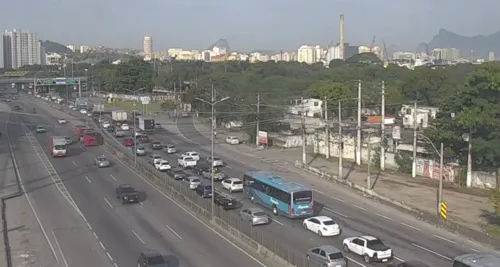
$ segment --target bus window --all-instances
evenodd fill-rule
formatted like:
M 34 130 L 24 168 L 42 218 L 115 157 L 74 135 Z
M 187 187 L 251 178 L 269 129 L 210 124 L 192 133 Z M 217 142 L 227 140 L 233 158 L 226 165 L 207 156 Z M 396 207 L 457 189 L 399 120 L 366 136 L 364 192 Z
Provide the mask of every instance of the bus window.
M 294 192 L 293 195 L 293 199 L 294 203 L 310 203 L 312 199 L 312 191 L 302 191 L 298 192 Z

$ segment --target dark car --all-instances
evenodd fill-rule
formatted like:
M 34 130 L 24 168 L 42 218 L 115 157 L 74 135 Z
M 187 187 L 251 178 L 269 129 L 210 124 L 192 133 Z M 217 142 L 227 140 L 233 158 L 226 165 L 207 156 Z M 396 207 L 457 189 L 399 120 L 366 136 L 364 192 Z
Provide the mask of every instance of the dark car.
M 140 267 L 168 267 L 166 262 L 162 255 L 158 251 L 150 250 L 152 251 L 142 252 L 139 257 L 137 266 Z
M 406 261 L 408 262 L 392 263 L 387 266 L 389 267 L 430 267 L 430 266 L 422 262 L 418 261 Z
M 160 141 L 153 141 L 152 143 L 151 141 L 151 146 L 153 150 L 161 150 L 163 147 Z
M 18 105 L 16 105 L 12 107 L 14 108 L 12 109 L 17 110 L 21 110 L 21 107 Z
M 211 185 L 207 185 L 199 184 L 196 188 L 195 190 L 197 194 L 204 198 L 208 198 L 212 196 L 212 187 Z
M 182 180 L 187 177 L 187 175 L 184 171 L 183 169 L 174 168 L 167 171 L 167 172 L 170 176 L 176 180 Z
M 138 139 L 140 143 L 149 143 L 150 141 L 149 137 L 146 135 L 140 135 L 142 136 L 138 136 L 137 139 Z
M 214 191 L 214 202 L 215 204 L 220 206 L 225 210 L 235 209 L 239 207 L 240 207 L 240 203 L 235 198 L 230 195 L 218 191 Z
M 206 162 L 198 161 L 196 165 L 193 168 L 193 172 L 200 176 L 204 173 L 202 172 L 210 172 L 210 167 Z
M 138 193 L 131 185 L 127 184 L 121 184 L 123 185 L 119 185 L 116 189 L 116 195 L 117 199 L 121 199 L 123 204 L 128 203 L 137 203 L 139 202 Z

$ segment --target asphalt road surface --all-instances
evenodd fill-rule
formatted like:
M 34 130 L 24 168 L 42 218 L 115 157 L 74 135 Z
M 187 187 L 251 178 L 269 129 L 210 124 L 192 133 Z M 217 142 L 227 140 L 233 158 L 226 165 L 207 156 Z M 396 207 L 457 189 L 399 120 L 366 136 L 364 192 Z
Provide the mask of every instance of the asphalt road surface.
M 58 192 L 52 192 L 37 198 L 36 202 L 43 206 L 46 224 L 53 226 L 56 235 L 70 266 L 137 266 L 139 251 L 152 250 L 160 251 L 173 266 L 189 267 L 208 266 L 234 267 L 239 265 L 246 266 L 265 266 L 249 254 L 215 233 L 145 182 L 127 167 L 118 162 L 113 162 L 113 158 L 106 150 L 100 147 L 83 147 L 78 143 L 71 145 L 68 157 L 52 159 L 49 153 L 49 135 L 72 136 L 72 130 L 69 126 L 57 125 L 57 119 L 52 111 L 46 113 L 44 109 L 50 110 L 46 103 L 38 99 L 31 103 L 26 99 L 33 99 L 27 96 L 17 103 L 30 110 L 35 105 L 39 106 L 37 114 L 17 115 L 16 121 L 25 123 L 33 133 L 37 124 L 49 125 L 47 134 L 32 133 L 50 161 L 74 202 L 76 209 Z M 39 164 L 33 164 L 38 156 L 35 152 L 25 156 L 26 160 L 22 172 L 33 191 L 41 192 L 48 186 L 47 171 Z M 115 197 L 115 187 L 120 184 L 130 184 L 141 193 L 141 204 L 122 205 Z M 110 168 L 96 168 L 92 162 L 97 155 L 105 155 L 113 163 Z M 24 135 L 22 126 L 17 126 L 17 136 Z M 77 210 L 81 211 L 85 219 L 80 216 Z
M 231 177 L 242 177 L 245 172 L 253 170 L 269 170 L 289 179 L 300 182 L 309 186 L 315 191 L 315 200 L 323 205 L 321 215 L 331 216 L 342 228 L 342 233 L 339 237 L 325 238 L 317 235 L 302 228 L 302 222 L 281 217 L 273 217 L 273 223 L 260 227 L 269 238 L 273 237 L 299 251 L 305 251 L 311 247 L 328 244 L 341 248 L 341 243 L 344 238 L 359 235 L 371 235 L 379 237 L 384 243 L 393 249 L 396 257 L 395 262 L 414 260 L 420 260 L 432 266 L 443 267 L 451 266 L 451 262 L 454 257 L 462 254 L 488 250 L 481 246 L 420 221 L 409 215 L 404 214 L 394 209 L 362 197 L 342 186 L 326 192 L 322 185 L 323 181 L 290 166 L 281 165 L 278 158 L 275 163 L 265 162 L 258 159 L 238 152 L 238 147 L 225 144 L 216 144 L 215 154 L 223 159 L 226 165 L 223 171 Z M 166 130 L 158 131 L 150 137 L 155 140 L 159 140 L 165 144 L 174 144 L 178 150 L 178 154 L 189 151 L 197 151 L 204 157 L 208 157 L 210 153 L 210 141 L 196 129 L 192 118 L 181 118 L 176 122 L 172 122 L 165 126 Z M 360 257 L 352 254 L 347 254 L 353 266 L 377 266 L 364 263 Z M 241 200 L 245 208 L 254 206 L 240 193 L 232 193 L 235 197 Z M 178 155 L 169 155 L 158 152 L 175 166 Z

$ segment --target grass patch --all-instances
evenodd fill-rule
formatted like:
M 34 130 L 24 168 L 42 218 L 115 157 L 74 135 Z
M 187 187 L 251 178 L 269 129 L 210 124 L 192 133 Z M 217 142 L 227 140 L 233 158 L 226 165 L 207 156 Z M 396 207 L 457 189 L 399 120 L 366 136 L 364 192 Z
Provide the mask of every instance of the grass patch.
M 134 108 L 134 101 L 117 101 L 114 103 L 105 103 L 105 108 L 111 109 L 115 109 L 124 110 L 129 112 L 133 110 L 141 111 L 142 113 L 143 109 L 143 105 L 139 102 L 136 102 L 136 106 Z M 154 113 L 161 112 L 161 103 L 159 102 L 152 102 L 149 104 L 144 106 L 147 106 L 147 113 Z M 145 107 L 144 110 L 146 110 Z
M 489 224 L 485 229 L 486 233 L 497 238 L 500 238 L 500 225 L 496 224 Z

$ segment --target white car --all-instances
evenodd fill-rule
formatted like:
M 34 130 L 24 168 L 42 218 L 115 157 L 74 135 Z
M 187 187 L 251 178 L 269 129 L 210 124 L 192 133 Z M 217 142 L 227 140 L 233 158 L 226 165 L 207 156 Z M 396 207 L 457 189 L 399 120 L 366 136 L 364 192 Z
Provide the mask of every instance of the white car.
M 194 159 L 195 161 L 199 161 L 200 160 L 200 156 L 199 153 L 192 151 L 191 152 L 187 152 L 182 155 L 183 156 L 190 157 Z
M 134 131 L 134 137 L 136 137 L 136 138 L 143 135 L 145 133 L 141 130 L 138 129 Z
M 160 171 L 166 171 L 171 169 L 171 166 L 167 160 L 162 160 L 156 163 L 155 164 L 155 168 L 159 170 Z
M 151 155 L 149 161 L 152 165 L 156 166 L 158 164 L 163 160 L 161 156 L 156 154 L 152 154 L 154 155 Z
M 139 156 L 145 156 L 147 153 L 145 148 L 143 147 L 137 147 L 136 151 L 136 155 Z
M 80 109 L 80 113 L 83 114 L 87 114 L 87 110 L 85 109 Z
M 184 168 L 191 168 L 195 166 L 196 166 L 197 163 L 198 162 L 191 157 L 187 156 L 180 156 L 182 157 L 178 158 L 178 166 L 180 166 Z
M 223 167 L 224 165 L 224 164 L 221 158 L 219 157 L 215 157 L 214 155 L 213 162 L 213 167 Z M 206 161 L 211 162 L 212 160 L 212 158 L 210 157 L 206 159 L 208 160 Z
M 329 217 L 325 216 L 318 216 L 314 217 L 308 218 L 303 221 L 303 225 L 304 229 L 309 230 L 313 232 L 318 234 L 320 236 L 335 236 L 340 235 L 341 231 L 339 225 Z
M 102 122 L 102 126 L 105 130 L 106 129 L 111 125 L 110 122 L 106 121 L 104 121 Z
M 65 119 L 58 119 L 58 123 L 61 124 L 66 124 L 67 123 Z
M 361 236 L 357 237 L 353 237 L 347 238 L 343 240 L 343 248 L 345 252 L 352 252 L 362 257 L 366 263 L 375 262 L 386 262 L 392 259 L 393 257 L 392 249 L 388 247 L 379 239 L 375 237 L 371 236 Z
M 92 117 L 94 115 L 91 113 L 87 113 L 87 117 Z
M 120 126 L 121 130 L 126 131 L 130 130 L 130 129 L 129 125 L 124 123 L 125 124 L 123 124 Z
M 240 142 L 238 138 L 234 136 L 228 136 L 226 139 L 226 143 L 233 145 L 239 144 Z
M 164 151 L 168 154 L 170 154 L 177 153 L 176 148 L 174 145 L 166 145 L 164 149 Z
M 230 179 L 223 180 L 221 183 L 223 188 L 229 190 L 229 192 L 239 192 L 243 191 L 243 183 L 240 179 L 236 178 L 228 178 Z

